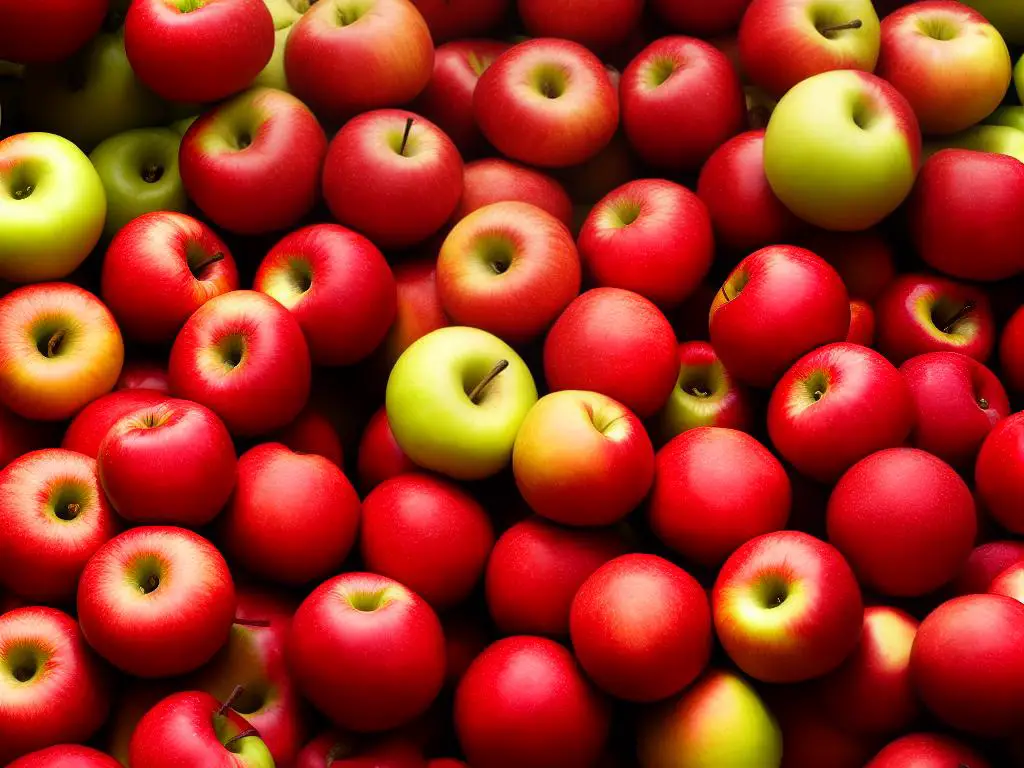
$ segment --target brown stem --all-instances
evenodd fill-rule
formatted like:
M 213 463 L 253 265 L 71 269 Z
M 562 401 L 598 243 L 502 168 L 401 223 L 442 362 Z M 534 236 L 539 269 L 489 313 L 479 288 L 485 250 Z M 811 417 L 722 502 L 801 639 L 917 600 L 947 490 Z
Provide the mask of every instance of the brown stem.
M 191 273 L 198 278 L 201 273 L 207 268 L 215 263 L 222 261 L 225 257 L 224 252 L 217 252 L 206 260 L 201 262 L 191 269 Z
M 70 519 L 74 519 L 80 512 L 80 504 L 72 502 L 66 505 L 66 512 Z
M 406 122 L 402 140 L 400 145 L 399 154 L 404 156 L 414 119 L 415 118 L 409 117 Z
M 502 372 L 509 366 L 509 361 L 501 358 L 482 380 L 473 388 L 469 394 L 469 399 L 475 404 L 485 388 Z
M 726 285 L 724 282 L 721 287 L 721 293 L 726 302 L 732 301 L 728 294 L 726 289 Z
M 943 333 L 950 333 L 952 329 L 958 322 L 966 317 L 975 307 L 975 303 L 972 301 L 967 301 L 952 317 L 947 320 L 941 328 Z
M 269 619 L 246 619 L 235 617 L 234 623 L 242 626 L 253 627 L 270 627 L 272 623 Z
M 863 25 L 862 21 L 859 19 L 854 19 L 854 20 L 841 24 L 822 28 L 819 30 L 822 35 L 826 36 L 831 33 L 846 30 L 860 29 Z
M 251 727 L 240 732 L 226 741 L 223 746 L 228 749 L 236 742 L 244 738 L 255 736 L 259 736 L 259 732 L 254 728 Z
M 229 697 L 219 707 L 215 714 L 221 716 L 225 715 L 226 713 L 244 692 L 244 686 L 240 685 L 236 685 Z
M 66 335 L 66 331 L 62 329 L 55 332 L 48 340 L 46 350 L 46 356 L 50 358 L 54 357 Z

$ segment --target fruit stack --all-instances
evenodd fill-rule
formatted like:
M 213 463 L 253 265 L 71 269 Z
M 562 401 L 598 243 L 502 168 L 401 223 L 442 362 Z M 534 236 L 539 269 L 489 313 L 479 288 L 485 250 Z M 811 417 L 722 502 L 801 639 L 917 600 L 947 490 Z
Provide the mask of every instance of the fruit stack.
M 0 765 L 16 768 L 1001 768 L 1024 766 L 1024 241 L 1024 3 L 1006 0 L 0 0 Z

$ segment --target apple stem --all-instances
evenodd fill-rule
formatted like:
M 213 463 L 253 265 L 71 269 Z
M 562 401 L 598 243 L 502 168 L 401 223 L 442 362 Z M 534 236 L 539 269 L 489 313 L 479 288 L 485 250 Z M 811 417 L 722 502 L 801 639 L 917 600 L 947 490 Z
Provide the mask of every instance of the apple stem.
M 271 621 L 267 619 L 246 619 L 235 617 L 234 623 L 242 626 L 253 627 L 271 627 Z
M 65 337 L 66 333 L 63 329 L 61 329 L 52 334 L 47 343 L 46 352 L 46 356 L 50 358 L 54 357 Z
M 65 519 L 71 520 L 75 519 L 78 515 L 80 511 L 80 505 L 74 502 L 70 502 L 65 507 L 65 513 L 68 517 Z
M 731 297 L 727 294 L 726 285 L 724 282 L 721 287 L 721 293 L 723 297 L 727 302 L 731 301 Z
M 240 732 L 226 741 L 223 746 L 228 749 L 236 742 L 242 739 L 254 736 L 259 736 L 259 732 L 254 728 L 251 727 Z
M 501 358 L 488 373 L 471 391 L 468 396 L 471 401 L 476 404 L 484 389 L 502 372 L 509 366 L 509 361 Z
M 975 303 L 972 301 L 967 301 L 952 317 L 947 320 L 941 328 L 943 333 L 950 333 L 955 325 L 972 311 L 975 307 Z
M 405 127 L 400 147 L 399 154 L 404 156 L 413 123 L 415 118 L 409 117 L 406 121 Z
M 222 261 L 225 257 L 224 252 L 217 252 L 206 260 L 201 262 L 190 270 L 197 279 L 204 270 L 215 263 Z
M 862 19 L 855 19 L 854 20 L 841 24 L 822 28 L 819 30 L 822 35 L 827 36 L 831 33 L 846 30 L 860 29 L 863 25 Z
M 220 706 L 216 712 L 216 715 L 223 716 L 227 711 L 238 699 L 244 691 L 244 686 L 240 685 L 236 685 L 229 697 Z

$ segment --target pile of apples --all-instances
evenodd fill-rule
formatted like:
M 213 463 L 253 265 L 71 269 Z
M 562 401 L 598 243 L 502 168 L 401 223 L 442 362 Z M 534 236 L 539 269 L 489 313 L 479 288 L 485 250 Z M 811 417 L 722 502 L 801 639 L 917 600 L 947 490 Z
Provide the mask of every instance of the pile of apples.
M 0 765 L 16 768 L 996 768 L 1024 767 L 1024 410 L 1024 96 L 1024 3 L 1009 0 L 0 0 Z

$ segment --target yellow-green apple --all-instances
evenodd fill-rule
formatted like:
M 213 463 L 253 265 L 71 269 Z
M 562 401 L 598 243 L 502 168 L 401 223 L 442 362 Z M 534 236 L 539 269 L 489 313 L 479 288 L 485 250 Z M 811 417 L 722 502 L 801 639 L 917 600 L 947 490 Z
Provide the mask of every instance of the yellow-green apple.
M 727 57 L 711 44 L 694 38 L 671 36 L 657 40 L 641 51 L 624 70 L 619 87 L 623 127 L 632 149 L 646 162 L 655 167 L 678 171 L 697 171 L 721 143 L 744 130 L 746 115 L 745 99 L 738 75 Z
M 930 156 L 943 149 L 963 149 L 1007 155 L 1024 163 L 1024 132 L 1016 127 L 1003 124 L 983 124 L 974 126 L 964 131 L 948 136 L 943 136 L 925 144 L 925 155 Z
M 703 341 L 682 342 L 678 348 L 679 373 L 676 385 L 657 417 L 658 437 L 663 443 L 688 430 L 704 426 L 714 426 L 749 431 L 751 424 L 749 397 L 744 388 L 737 383 L 725 368 L 711 344 Z
M 460 479 L 478 479 L 497 473 L 510 463 L 516 435 L 526 415 L 537 399 L 537 390 L 529 368 L 519 355 L 499 338 L 479 329 L 461 326 L 452 326 L 434 331 L 420 338 L 402 353 L 392 370 L 386 387 L 386 405 L 388 421 L 399 446 L 418 465 Z
M 5 233 L 0 245 L 0 279 L 17 282 L 36 282 L 63 278 L 77 268 L 97 244 L 103 229 L 106 212 L 106 199 L 101 179 L 87 157 L 71 142 L 57 135 L 45 133 L 22 133 L 0 140 L 0 227 Z
M 87 456 L 94 459 L 98 457 L 99 447 L 109 430 L 117 421 L 143 406 L 162 401 L 167 396 L 163 392 L 139 389 L 135 390 L 116 391 L 97 398 L 89 403 L 73 417 L 64 434 L 61 447 Z
M 128 60 L 140 80 L 165 100 L 180 102 L 210 102 L 223 99 L 245 88 L 270 60 L 274 46 L 274 24 L 270 11 L 262 0 L 133 0 L 125 17 L 124 38 Z
M 361 488 L 364 492 L 368 492 L 386 480 L 399 475 L 418 471 L 418 467 L 405 454 L 396 441 L 389 425 L 385 408 L 381 407 L 372 416 L 361 437 L 358 450 L 358 475 Z
M 144 214 L 159 211 L 185 211 L 188 203 L 178 166 L 178 158 L 181 136 L 169 127 L 130 130 L 105 139 L 89 155 L 106 192 L 107 210 L 104 231 L 105 237 L 112 238 L 128 222 Z
M 121 764 L 112 757 L 89 747 L 70 744 L 65 744 L 48 747 L 28 754 L 8 765 L 8 768 L 61 768 L 65 766 L 69 768 L 121 768 Z
M 1002 379 L 1013 392 L 1024 392 L 1024 305 L 1011 316 L 1004 327 L 999 346 L 999 359 L 1002 375 Z
M 1024 106 L 1010 105 L 997 107 L 983 122 L 983 124 L 1012 127 L 1024 132 Z
M 313 363 L 320 365 L 350 365 L 366 357 L 381 343 L 395 319 L 397 295 L 395 279 L 384 256 L 369 239 L 343 226 L 332 224 L 315 224 L 290 233 L 272 247 L 259 266 L 253 284 L 254 289 L 267 294 L 289 309 L 303 329 Z
M 638 745 L 640 764 L 643 768 L 699 768 L 714 766 L 718 768 L 781 768 L 783 748 L 781 732 L 773 715 L 750 684 L 742 677 L 732 672 L 712 669 L 679 697 L 646 714 L 640 726 Z
M 711 218 L 707 207 L 697 195 L 679 184 L 661 179 L 640 179 L 628 183 L 614 190 L 597 203 L 584 221 L 578 239 L 580 256 L 591 284 L 616 287 L 633 291 L 664 307 L 676 306 L 690 296 L 707 274 L 714 257 L 714 241 Z
M 64 0 L 43 0 L 35 3 L 25 4 L 8 2 L 3 5 L 4 24 L 0 30 L 0 59 L 21 63 L 57 62 L 68 58 L 89 41 L 100 29 L 108 10 L 108 0 L 85 0 L 69 3 Z
M 486 158 L 467 163 L 464 167 L 462 196 L 451 220 L 457 222 L 476 210 L 492 203 L 511 200 L 532 204 L 546 211 L 571 229 L 573 224 L 573 204 L 564 187 L 554 178 L 534 169 L 499 158 Z
M 982 503 L 996 522 L 1006 529 L 1017 534 L 1024 532 L 1024 438 L 1024 413 L 1015 413 L 997 424 L 988 435 L 981 447 L 975 467 L 975 487 Z
M 198 115 L 194 114 L 172 122 L 169 127 L 183 137 L 187 132 L 188 128 L 198 119 Z
M 515 45 L 496 59 L 479 79 L 474 95 L 474 115 L 483 134 L 504 156 L 533 165 L 551 167 L 564 167 L 579 164 L 594 156 L 610 142 L 618 123 L 619 105 L 615 89 L 601 61 L 587 49 L 574 42 L 550 38 L 536 38 Z
M 827 71 L 846 70 L 873 71 L 879 56 L 881 33 L 879 19 L 871 0 L 753 0 L 744 15 L 739 30 L 739 48 L 743 72 L 752 82 L 777 99 L 805 79 Z
M 292 94 L 268 88 L 257 88 L 239 95 L 199 117 L 189 128 L 181 142 L 180 173 L 188 196 L 214 224 L 230 231 L 243 234 L 259 234 L 291 228 L 311 210 L 318 199 L 321 169 L 327 146 L 326 136 L 312 112 Z
M 888 81 L 907 98 L 914 110 L 923 133 L 930 135 L 954 133 L 966 129 L 990 115 L 1001 103 L 1011 80 L 1011 61 L 1007 46 L 1000 34 L 980 13 L 952 0 L 926 0 L 903 7 L 886 17 L 881 28 L 881 47 L 876 74 Z
M 84 406 L 112 389 L 120 373 L 124 355 L 122 337 L 112 314 L 95 295 L 70 283 L 42 283 L 18 288 L 0 299 L 0 367 L 6 372 L 0 379 L 0 401 L 16 413 L 31 419 L 56 421 L 69 418 Z
M 443 311 L 454 323 L 483 329 L 512 344 L 523 344 L 543 334 L 579 292 L 581 281 L 580 257 L 569 230 L 550 214 L 528 203 L 507 201 L 490 204 L 473 212 L 457 223 L 444 241 L 437 259 L 436 284 Z
M 989 768 L 989 763 L 972 747 L 947 735 L 928 733 L 911 733 L 894 740 L 880 750 L 864 768 L 906 768 L 910 766 L 925 768 Z
M 263 0 L 270 11 L 274 25 L 274 48 L 270 59 L 251 83 L 251 87 L 266 87 L 285 91 L 289 90 L 284 60 L 287 41 L 293 26 L 311 6 L 310 0 Z
M 964 4 L 974 8 L 983 14 L 998 30 L 1008 43 L 1015 45 L 1024 45 L 1024 20 L 1021 16 L 1019 5 L 1013 0 L 964 0 Z
M 334 218 L 342 224 L 358 230 L 383 248 L 402 248 L 423 241 L 442 228 L 455 209 L 462 191 L 463 179 L 462 159 L 456 147 L 440 128 L 424 118 L 406 110 L 386 109 L 365 113 L 347 122 L 331 142 L 323 168 L 323 195 Z
M 6 765 L 17 758 L 38 749 L 61 743 L 73 743 L 88 740 L 104 722 L 109 708 L 109 692 L 105 673 L 84 640 L 78 625 L 72 617 L 61 611 L 45 607 L 22 607 L 0 615 L 0 682 L 3 705 L 0 720 L 0 762 Z
M 454 39 L 479 37 L 493 31 L 507 15 L 512 0 L 412 0 L 413 4 L 423 16 L 436 43 L 443 43 Z
M 713 617 L 718 638 L 729 656 L 748 675 L 764 682 L 798 682 L 819 677 L 837 668 L 853 650 L 860 636 L 863 620 L 863 604 L 859 585 L 850 566 L 837 549 L 830 544 L 799 531 L 780 531 L 759 536 L 748 541 L 732 553 L 719 572 L 712 594 Z
M 242 435 L 264 434 L 289 424 L 301 411 L 309 397 L 311 381 L 311 366 L 308 348 L 299 323 L 287 309 L 268 295 L 254 291 L 231 291 L 207 301 L 188 319 L 176 338 L 170 354 L 169 371 L 172 393 L 205 405 L 220 416 L 233 434 Z
M 561 524 L 581 526 L 603 526 L 617 522 L 638 506 L 649 490 L 654 474 L 654 450 L 643 424 L 630 410 L 610 397 L 594 392 L 563 390 L 544 396 L 530 409 L 517 434 L 513 452 L 513 470 L 516 484 L 523 498 L 536 513 Z
M 106 660 L 132 676 L 148 678 L 168 677 L 191 672 L 206 663 L 226 643 L 234 617 L 236 599 L 232 576 L 222 555 L 208 540 L 186 529 L 163 526 L 146 526 L 129 529 L 105 543 L 87 563 L 78 584 L 77 613 L 85 639 Z
M 751 0 L 720 0 L 714 3 L 706 3 L 699 0 L 651 0 L 651 6 L 657 15 L 675 30 L 687 34 L 699 37 L 708 37 L 725 34 L 737 28 Z
M 425 88 L 432 74 L 434 49 L 429 29 L 423 17 L 409 0 L 320 0 L 293 25 L 285 49 L 285 71 L 290 89 L 322 118 L 334 124 L 366 110 L 395 106 L 409 102 Z
M 726 279 L 712 301 L 709 321 L 710 341 L 726 369 L 740 382 L 761 387 L 771 386 L 797 358 L 820 345 L 845 340 L 849 329 L 850 319 L 849 298 L 843 282 L 834 268 L 812 252 L 796 246 L 770 246 L 754 252 L 739 263 Z
M 385 338 L 378 348 L 388 371 L 407 347 L 426 334 L 450 324 L 442 308 L 436 288 L 436 258 L 421 257 L 404 260 L 392 267 L 397 296 L 395 317 Z
M 162 343 L 171 341 L 188 318 L 208 300 L 237 289 L 239 285 L 238 271 L 230 250 L 209 226 L 185 214 L 168 211 L 158 211 L 135 218 L 119 231 L 107 249 L 101 272 L 101 295 L 128 336 L 145 342 Z M 144 293 L 139 291 L 140 280 L 149 287 Z
M 644 6 L 644 0 L 614 0 L 595 7 L 586 0 L 569 0 L 553 4 L 547 0 L 517 0 L 517 10 L 527 33 L 533 37 L 560 38 L 574 41 L 594 51 L 606 52 L 624 43 L 638 25 Z
M 291 620 L 286 654 L 294 681 L 306 698 L 335 724 L 350 731 L 371 732 L 387 730 L 406 724 L 426 711 L 442 688 L 445 670 L 445 647 L 442 627 L 433 609 L 420 597 L 396 581 L 375 574 L 354 572 L 333 577 L 316 588 L 302 603 Z M 337 657 L 360 660 L 356 663 L 334 664 Z
M 854 231 L 870 228 L 894 211 L 910 193 L 918 171 L 921 149 L 921 135 L 914 112 L 906 98 L 884 80 L 864 72 L 844 70 L 821 73 L 799 83 L 784 95 L 772 114 L 766 130 L 764 149 L 765 171 L 773 191 L 790 210 L 809 223 L 829 230 Z

